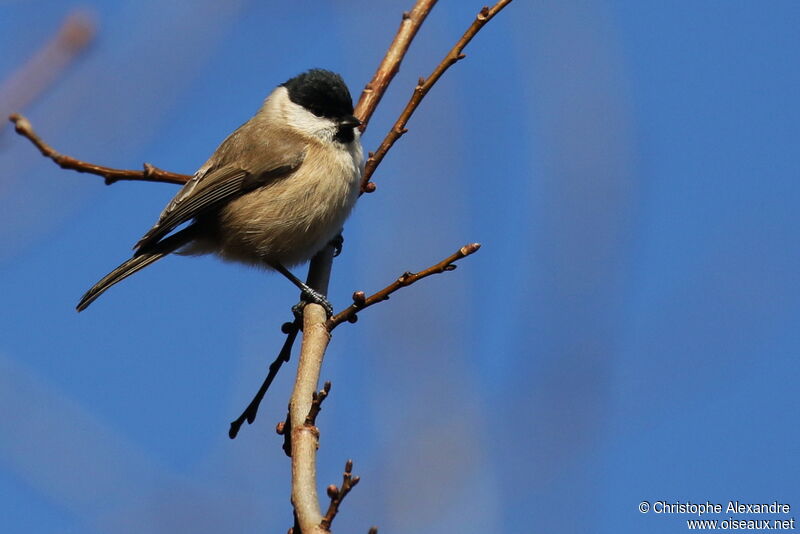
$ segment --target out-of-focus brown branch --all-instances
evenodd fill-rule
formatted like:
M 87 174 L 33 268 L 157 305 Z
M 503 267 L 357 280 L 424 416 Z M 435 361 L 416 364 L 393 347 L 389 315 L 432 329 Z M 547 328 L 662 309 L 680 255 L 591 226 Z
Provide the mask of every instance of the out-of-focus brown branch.
M 473 22 L 463 35 L 434 70 L 427 78 L 420 78 L 408 103 L 393 126 L 376 151 L 370 154 L 365 166 L 365 171 L 362 178 L 362 191 L 369 192 L 375 189 L 374 184 L 370 186 L 370 179 L 376 169 L 394 143 L 407 132 L 406 126 L 410 118 L 418 107 L 423 99 L 434 85 L 453 64 L 466 57 L 463 50 L 481 29 L 487 23 L 513 0 L 501 0 L 491 7 L 483 7 Z
M 101 176 L 105 178 L 105 183 L 109 185 L 121 180 L 126 180 L 158 182 L 177 184 L 182 184 L 189 180 L 192 176 L 174 173 L 160 169 L 145 162 L 143 171 L 115 169 L 86 162 L 61 154 L 47 144 L 36 134 L 28 120 L 20 114 L 13 114 L 8 118 L 15 126 L 15 131 L 32 142 L 44 156 L 52 160 L 62 168 Z
M 353 294 L 353 303 L 349 307 L 330 318 L 326 323 L 326 328 L 331 331 L 343 322 L 355 322 L 357 312 L 375 304 L 389 299 L 391 294 L 420 280 L 432 275 L 454 270 L 456 267 L 455 262 L 478 251 L 481 246 L 477 242 L 462 247 L 453 254 L 436 264 L 417 273 L 405 272 L 392 283 L 374 294 L 368 297 L 361 290 Z
M 411 43 L 425 19 L 438 0 L 423 0 L 417 2 L 410 11 L 403 13 L 401 25 L 387 52 L 372 79 L 365 87 L 355 108 L 355 114 L 362 122 L 361 130 L 364 131 L 373 113 L 395 75 L 399 72 L 400 65 Z
M 341 503 L 350 490 L 360 482 L 360 477 L 352 475 L 353 461 L 349 459 L 346 463 L 341 487 L 332 484 L 327 487 L 327 494 L 330 499 L 330 503 L 327 511 L 321 522 L 320 526 L 326 531 L 329 531 L 333 520 L 337 514 Z
M 20 110 L 26 107 L 53 84 L 67 67 L 88 47 L 95 35 L 95 24 L 93 15 L 83 10 L 75 10 L 68 14 L 55 35 L 48 41 L 22 66 L 7 78 L 0 86 L 0 116 L 15 110 Z

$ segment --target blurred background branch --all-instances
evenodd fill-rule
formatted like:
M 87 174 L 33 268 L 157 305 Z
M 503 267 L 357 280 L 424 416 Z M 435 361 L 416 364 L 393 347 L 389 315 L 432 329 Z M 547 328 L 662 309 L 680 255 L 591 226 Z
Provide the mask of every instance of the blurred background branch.
M 70 12 L 64 19 L 53 37 L 49 40 L 31 57 L 27 61 L 0 84 L 0 116 L 8 116 L 11 112 L 23 110 L 57 81 L 62 74 L 87 48 L 95 37 L 96 30 L 94 16 L 91 12 L 81 9 L 77 9 Z M 0 133 L 6 125 L 1 124 Z

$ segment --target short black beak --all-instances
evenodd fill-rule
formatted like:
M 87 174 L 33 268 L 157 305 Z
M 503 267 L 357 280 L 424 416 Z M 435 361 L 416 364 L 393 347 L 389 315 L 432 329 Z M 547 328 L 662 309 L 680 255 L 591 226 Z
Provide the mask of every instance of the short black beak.
M 339 123 L 340 127 L 351 127 L 353 128 L 361 126 L 361 121 L 354 116 L 350 115 L 352 116 L 347 116 L 341 119 Z

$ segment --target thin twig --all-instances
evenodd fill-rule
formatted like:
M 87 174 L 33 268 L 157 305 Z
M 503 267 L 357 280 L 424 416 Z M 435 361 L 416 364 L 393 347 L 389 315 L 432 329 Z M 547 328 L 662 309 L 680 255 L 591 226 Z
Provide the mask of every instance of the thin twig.
M 322 390 L 313 393 L 311 407 L 304 423 L 306 426 L 314 428 L 318 435 L 318 431 L 315 427 L 317 418 L 322 407 L 322 403 L 327 397 L 331 388 L 331 381 L 326 381 Z M 292 428 L 291 417 L 291 410 L 287 415 L 286 420 L 278 423 L 276 426 L 276 433 L 284 437 L 282 448 L 284 452 L 288 457 L 292 458 L 291 426 Z
M 331 386 L 331 381 L 326 381 L 323 387 L 323 389 L 313 394 L 312 405 L 305 420 L 305 425 L 316 425 L 316 419 L 321 409 L 323 401 L 326 399 L 330 392 Z
M 352 475 L 353 461 L 347 460 L 345 467 L 342 484 L 340 488 L 333 484 L 329 485 L 327 489 L 327 494 L 331 500 L 327 512 L 319 525 L 326 531 L 330 531 L 331 524 L 337 514 L 342 501 L 350 491 L 354 487 L 359 483 L 360 477 Z
M 127 180 L 182 184 L 189 180 L 192 176 L 174 173 L 160 169 L 145 162 L 143 171 L 115 169 L 86 162 L 61 154 L 44 142 L 34 131 L 31 124 L 24 116 L 15 113 L 9 116 L 9 120 L 14 123 L 16 132 L 29 140 L 38 148 L 42 155 L 51 159 L 62 168 L 98 175 L 105 178 L 105 183 L 109 185 L 121 180 Z
M 453 254 L 436 264 L 422 271 L 416 273 L 406 272 L 392 283 L 376 293 L 366 298 L 364 292 L 359 291 L 353 294 L 353 303 L 349 307 L 330 318 L 326 323 L 326 328 L 331 331 L 343 322 L 355 322 L 357 312 L 375 304 L 389 299 L 390 295 L 400 289 L 408 286 L 428 276 L 454 270 L 456 266 L 454 262 L 474 253 L 480 248 L 480 244 L 473 243 L 462 247 Z
M 362 121 L 361 129 L 362 133 L 366 130 L 368 123 L 378 104 L 381 100 L 394 76 L 399 72 L 400 65 L 420 27 L 436 3 L 436 0 L 418 0 L 409 12 L 404 12 L 400 27 L 396 35 L 372 79 L 365 87 L 355 108 L 354 114 Z M 376 185 L 367 179 L 362 179 L 361 192 L 366 193 L 375 192 Z M 371 152 L 368 158 L 372 158 Z
M 378 166 L 394 143 L 407 132 L 406 126 L 410 118 L 433 86 L 440 78 L 453 64 L 466 57 L 463 50 L 484 25 L 490 21 L 494 16 L 509 4 L 513 0 L 501 0 L 491 7 L 484 7 L 478 14 L 473 22 L 463 35 L 434 70 L 427 78 L 420 78 L 407 105 L 387 135 L 374 153 L 370 154 L 365 166 L 365 171 L 362 177 L 362 191 L 374 190 L 374 186 L 368 186 L 371 177 Z
M 355 114 L 362 122 L 361 130 L 364 131 L 373 113 L 395 75 L 399 72 L 400 65 L 420 27 L 438 0 L 423 0 L 417 2 L 409 12 L 403 13 L 401 24 L 388 50 L 371 81 L 365 87 L 356 106 Z
M 289 361 L 292 348 L 300 327 L 300 320 L 295 318 L 295 321 L 290 323 L 284 323 L 282 330 L 287 336 L 281 350 L 276 358 L 269 366 L 267 376 L 256 394 L 249 404 L 240 416 L 230 424 L 229 437 L 234 440 L 245 420 L 249 424 L 253 424 L 261 402 L 267 391 L 283 364 Z

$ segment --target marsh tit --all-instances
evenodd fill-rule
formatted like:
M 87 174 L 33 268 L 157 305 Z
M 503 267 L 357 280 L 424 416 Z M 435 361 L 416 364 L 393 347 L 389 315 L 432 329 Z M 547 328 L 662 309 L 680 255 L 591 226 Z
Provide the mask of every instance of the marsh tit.
M 111 286 L 172 252 L 187 254 L 215 253 L 225 259 L 277 270 L 299 287 L 307 300 L 319 303 L 332 312 L 326 299 L 294 276 L 287 268 L 307 261 L 337 236 L 357 200 L 363 168 L 363 156 L 359 131 L 360 121 L 353 116 L 353 102 L 347 86 L 339 75 L 323 69 L 312 69 L 285 82 L 272 91 L 256 114 L 225 139 L 209 159 L 182 188 L 162 212 L 157 222 L 135 245 L 133 257 L 108 274 L 84 294 L 76 308 L 81 312 Z

